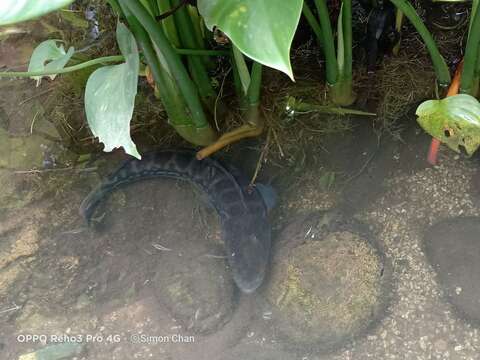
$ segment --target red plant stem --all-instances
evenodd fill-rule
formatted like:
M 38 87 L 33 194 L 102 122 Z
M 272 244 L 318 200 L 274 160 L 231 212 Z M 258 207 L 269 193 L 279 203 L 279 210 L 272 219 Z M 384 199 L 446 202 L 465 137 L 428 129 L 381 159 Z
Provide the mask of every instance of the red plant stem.
M 431 143 L 429 149 L 427 159 L 428 163 L 433 166 L 436 165 L 438 156 L 438 152 L 441 142 L 437 139 L 433 137 L 432 138 Z
M 457 95 L 459 91 L 460 84 L 460 80 L 463 67 L 463 59 L 458 65 L 455 72 L 454 77 L 448 90 L 446 97 Z M 432 138 L 427 158 L 428 163 L 432 165 L 436 165 L 438 158 L 438 153 L 440 145 L 440 140 L 436 139 L 437 138 Z

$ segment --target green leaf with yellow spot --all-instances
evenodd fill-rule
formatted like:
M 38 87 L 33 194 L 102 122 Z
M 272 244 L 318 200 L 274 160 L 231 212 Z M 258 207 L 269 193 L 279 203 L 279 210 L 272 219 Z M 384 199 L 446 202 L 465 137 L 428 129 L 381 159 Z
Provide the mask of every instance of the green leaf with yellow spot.
M 418 122 L 423 129 L 432 136 L 444 143 L 456 152 L 460 152 L 460 148 L 463 147 L 468 155 L 472 155 L 480 145 L 480 103 L 476 98 L 467 94 L 459 94 L 439 100 L 429 100 L 422 103 L 417 109 L 416 113 Z
M 207 25 L 211 29 L 216 26 L 227 35 L 236 47 L 243 53 L 254 60 L 262 64 L 284 72 L 293 80 L 293 75 L 290 60 L 290 47 L 301 15 L 303 0 L 198 0 L 198 8 Z

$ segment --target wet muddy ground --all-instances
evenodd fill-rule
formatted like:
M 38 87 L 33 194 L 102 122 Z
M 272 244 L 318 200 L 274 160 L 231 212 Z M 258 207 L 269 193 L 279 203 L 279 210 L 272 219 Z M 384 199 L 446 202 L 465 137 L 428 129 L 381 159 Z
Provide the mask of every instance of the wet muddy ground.
M 2 187 L 10 191 L 3 193 L 0 220 L 1 251 L 0 274 L 1 359 L 27 359 L 20 356 L 42 349 L 53 352 L 59 340 L 67 340 L 72 347 L 64 351 L 72 358 L 83 359 L 377 359 L 477 359 L 480 346 L 477 322 L 450 305 L 441 281 L 425 256 L 424 235 L 429 226 L 448 218 L 479 215 L 478 159 L 465 159 L 444 149 L 438 167 L 425 167 L 424 158 L 429 139 L 412 125 L 404 133 L 404 142 L 384 138 L 379 142 L 376 133 L 364 126 L 343 137 L 343 142 L 325 140 L 324 149 L 316 153 L 310 148 L 303 175 L 289 182 L 287 189 L 277 177 L 280 202 L 272 217 L 274 232 L 274 252 L 270 274 L 264 287 L 252 295 L 242 295 L 235 288 L 225 261 L 217 216 L 205 203 L 204 196 L 187 184 L 168 180 L 154 180 L 135 184 L 114 193 L 95 214 L 97 225 L 87 229 L 78 215 L 78 206 L 83 198 L 108 170 L 100 160 L 96 171 L 28 173 L 2 169 Z M 312 236 L 311 213 L 333 209 L 366 226 L 369 241 L 349 244 L 355 236 L 339 232 L 333 238 L 320 234 L 324 241 L 308 243 L 305 239 Z M 326 171 L 337 174 L 336 180 L 327 187 L 320 180 Z M 264 178 L 275 178 L 275 167 L 265 169 Z M 304 327 L 300 315 L 309 309 L 312 313 Z M 314 215 L 316 225 L 323 215 Z M 301 247 L 291 247 L 300 238 Z M 322 160 L 324 167 L 312 166 Z M 335 276 L 343 272 L 351 277 Z M 32 340 L 29 335 L 44 336 Z M 301 279 L 303 291 L 297 290 Z M 229 157 L 235 158 L 235 147 Z
M 124 158 L 120 152 L 90 156 L 76 154 L 66 149 L 65 136 L 74 132 L 83 136 L 80 144 L 67 144 L 77 149 L 92 142 L 84 123 L 81 95 L 71 86 L 57 96 L 59 107 L 50 107 L 47 98 L 55 89 L 49 81 L 36 90 L 29 81 L 0 81 L 0 359 L 96 359 L 268 360 L 427 359 L 480 359 L 478 266 L 480 253 L 476 245 L 480 204 L 479 156 L 469 159 L 443 148 L 439 166 L 428 167 L 425 160 L 430 139 L 416 125 L 412 111 L 395 125 L 394 134 L 379 131 L 379 124 L 363 119 L 340 120 L 332 125 L 343 130 L 329 133 L 330 123 L 317 115 L 305 116 L 282 138 L 290 143 L 268 155 L 259 172 L 259 181 L 270 183 L 278 190 L 279 202 L 271 214 L 273 233 L 273 254 L 266 282 L 254 295 L 241 294 L 234 285 L 226 262 L 217 214 L 205 204 L 205 196 L 188 184 L 169 180 L 155 180 L 138 183 L 114 192 L 95 213 L 94 227 L 87 227 L 77 212 L 82 199 Z M 252 177 L 270 135 L 258 140 L 245 141 L 220 154 Z M 161 109 L 151 107 L 148 97 L 140 96 L 133 128 L 146 128 L 151 136 L 148 144 L 157 143 L 159 133 L 164 132 Z M 31 38 L 21 47 L 16 40 L 1 43 L 0 67 L 25 63 L 31 50 Z M 425 85 L 404 85 L 419 93 L 405 93 L 414 109 L 414 101 L 430 96 L 428 81 L 412 79 Z M 36 33 L 39 41 L 60 30 L 44 24 Z M 424 63 L 413 58 L 402 66 L 423 68 Z M 268 85 L 263 89 L 268 99 L 277 87 Z M 384 96 L 398 96 L 398 90 L 388 87 Z M 408 113 L 404 107 L 391 113 Z M 177 142 L 174 134 L 165 143 Z M 285 119 L 269 119 L 272 125 Z M 93 145 L 86 152 L 99 149 Z

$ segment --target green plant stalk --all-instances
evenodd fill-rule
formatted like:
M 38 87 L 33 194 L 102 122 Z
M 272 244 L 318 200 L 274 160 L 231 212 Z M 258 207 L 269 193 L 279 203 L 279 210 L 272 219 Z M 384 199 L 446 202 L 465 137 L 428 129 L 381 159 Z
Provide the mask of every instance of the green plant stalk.
M 471 23 L 469 34 L 465 51 L 463 69 L 461 77 L 460 92 L 472 95 L 477 95 L 473 93 L 475 89 L 475 79 L 476 77 L 478 82 L 478 76 L 475 74 L 479 68 L 480 40 L 480 11 L 477 9 L 476 13 L 472 13 L 473 19 Z
M 125 60 L 123 55 L 114 55 L 94 59 L 72 66 L 57 70 L 46 71 L 26 72 L 0 72 L 0 77 L 21 77 L 40 76 L 44 76 L 60 74 L 67 73 L 80 70 L 84 68 L 100 64 L 103 64 L 111 62 L 120 62 Z M 228 51 L 216 50 L 208 50 L 186 49 L 174 49 L 176 53 L 181 55 L 204 56 L 229 56 Z
M 197 57 L 188 57 L 188 63 L 191 75 L 193 80 L 197 86 L 203 103 L 210 111 L 213 111 L 216 97 L 216 94 L 213 88 L 209 77 L 207 71 L 201 58 Z M 175 12 L 174 16 L 182 45 L 192 49 L 200 47 L 194 34 L 194 28 L 187 9 L 184 5 Z M 173 0 L 172 4 L 176 6 L 180 4 L 179 0 Z
M 155 16 L 154 13 L 153 9 L 149 0 L 139 0 L 139 1 L 143 6 L 149 13 L 151 16 Z
M 148 35 L 136 18 L 125 8 L 124 12 L 130 27 L 141 49 L 150 68 L 159 92 L 160 98 L 168 115 L 169 122 L 183 138 L 193 144 L 202 146 L 210 144 L 216 139 L 216 135 L 211 127 L 204 127 L 198 130 L 195 126 L 186 110 L 187 106 L 177 86 L 166 70 L 162 68 Z
M 337 24 L 337 62 L 338 74 L 337 83 L 343 76 L 345 64 L 345 45 L 343 31 L 344 33 L 343 22 L 343 11 L 344 7 L 342 2 L 339 13 Z
M 472 87 L 472 94 L 477 97 L 480 96 L 480 45 L 478 51 L 477 56 L 477 60 L 476 67 L 474 73 L 474 77 Z M 472 2 L 472 6 L 470 18 L 469 31 L 469 35 L 471 32 L 472 25 L 476 14 L 480 13 L 479 12 L 478 10 L 479 0 L 473 0 Z
M 250 78 L 251 78 L 250 85 L 249 85 L 246 98 L 248 103 L 247 115 L 247 119 L 248 123 L 258 128 L 263 127 L 263 124 L 260 118 L 260 111 L 259 111 L 262 77 L 262 71 L 263 67 L 259 62 L 254 61 L 252 67 Z
M 248 88 L 247 95 L 248 102 L 250 106 L 258 106 L 260 102 L 260 98 L 262 78 L 262 71 L 263 67 L 259 62 L 254 61 L 252 67 L 251 74 L 250 78 L 251 78 L 250 84 Z
M 348 106 L 352 105 L 355 101 L 356 97 L 355 93 L 353 91 L 353 82 L 351 78 L 350 79 L 346 78 L 342 78 L 334 84 L 330 85 L 329 94 L 332 101 L 334 104 L 342 106 Z
M 176 90 L 168 83 L 171 83 L 167 70 L 163 69 L 157 57 L 155 50 L 150 41 L 148 34 L 134 16 L 133 16 L 126 7 L 123 10 L 130 28 L 135 37 L 140 49 L 143 53 L 146 61 L 150 68 L 156 84 L 162 89 L 161 93 L 161 99 L 169 116 L 169 119 L 172 125 L 186 125 L 190 124 L 189 118 L 187 112 L 185 111 L 186 105 L 180 106 L 173 112 L 169 111 L 173 102 L 171 99 L 177 97 L 177 104 L 180 104 L 183 100 L 178 88 Z M 173 114 L 180 113 L 178 117 Z
M 448 67 L 444 59 L 438 50 L 438 49 L 433 38 L 414 8 L 407 0 L 390 0 L 394 5 L 404 13 L 404 14 L 414 26 L 422 38 L 426 45 L 431 57 L 438 82 L 443 87 L 449 86 L 451 79 Z
M 203 56 L 228 56 L 231 54 L 226 50 L 218 50 L 198 49 L 192 49 L 174 48 L 175 52 L 181 55 Z
M 241 52 L 236 46 L 232 44 L 232 49 L 235 66 L 236 71 L 241 84 L 242 92 L 241 90 L 242 98 L 247 96 L 251 81 L 250 73 L 246 64 L 244 56 Z
M 238 98 L 240 102 L 244 102 L 245 98 L 245 92 L 244 92 L 242 83 L 237 65 L 233 52 L 234 52 L 233 48 L 232 46 L 231 53 L 231 59 L 233 78 L 235 90 Z
M 479 47 L 477 57 L 477 63 L 474 75 L 474 79 L 472 87 L 472 94 L 474 94 L 474 96 L 480 97 L 480 45 Z
M 401 10 L 397 9 L 396 10 L 396 15 L 395 28 L 398 33 L 400 37 L 398 41 L 392 50 L 392 53 L 396 56 L 398 56 L 400 50 L 401 38 L 401 32 L 403 23 L 404 15 Z
M 323 47 L 322 42 L 323 36 L 320 25 L 314 15 L 312 11 L 308 5 L 306 1 L 304 1 L 302 9 L 302 13 L 312 29 L 316 37 L 318 43 L 320 47 Z
M 124 55 L 114 55 L 112 56 L 102 57 L 86 61 L 76 65 L 57 70 L 46 71 L 28 72 L 0 72 L 0 77 L 22 77 L 50 75 L 60 74 L 67 73 L 83 69 L 84 68 L 100 64 L 103 64 L 111 62 L 120 62 L 125 60 Z M 208 50 L 186 49 L 174 49 L 176 53 L 180 55 L 203 56 L 230 56 L 229 52 L 225 50 Z
M 121 11 L 120 7 L 117 0 L 107 0 L 107 3 L 111 6 L 115 13 L 119 14 Z
M 148 0 L 149 2 L 149 6 L 152 10 L 153 16 L 155 17 L 159 15 L 159 11 L 158 7 L 157 2 L 156 0 Z
M 201 49 L 205 48 L 205 39 L 204 39 L 201 27 L 201 23 L 202 21 L 197 9 L 198 8 L 188 5 L 187 4 L 186 9 L 192 24 L 193 30 L 193 34 L 195 37 L 197 44 L 197 48 Z
M 347 106 L 352 105 L 356 97 L 353 91 L 352 70 L 352 41 L 351 18 L 351 1 L 344 0 L 341 7 L 337 24 L 337 52 L 338 74 L 338 78 L 336 83 L 330 85 L 330 96 L 333 102 L 338 105 Z
M 133 14 L 139 21 L 148 33 L 152 41 L 162 53 L 177 83 L 190 111 L 193 120 L 197 128 L 210 127 L 202 107 L 197 88 L 189 76 L 180 58 L 156 22 L 141 5 L 135 0 L 120 0 Z
M 473 87 L 474 87 L 474 93 L 478 96 L 480 96 L 480 48 L 478 49 L 477 62 L 477 66 L 475 70 L 475 75 Z M 472 3 L 472 14 L 479 14 L 478 5 L 480 2 L 480 0 L 473 0 Z
M 161 20 L 162 27 L 166 36 L 170 41 L 173 46 L 178 48 L 181 47 L 180 39 L 177 30 L 175 22 L 173 15 Z M 171 10 L 172 6 L 169 0 L 157 0 L 157 5 L 160 14 L 164 13 Z
M 342 16 L 341 21 L 343 32 L 344 59 L 343 69 L 340 69 L 342 78 L 348 81 L 352 79 L 352 0 L 343 0 L 342 7 Z
M 20 77 L 43 76 L 59 74 L 67 73 L 83 69 L 94 65 L 103 64 L 111 62 L 119 62 L 124 61 L 123 55 L 117 55 L 115 56 L 108 56 L 94 59 L 72 66 L 57 70 L 44 71 L 24 72 L 0 72 L 0 77 Z
M 469 34 L 471 33 L 471 29 L 474 18 L 474 16 L 477 12 L 479 1 L 480 0 L 472 0 L 472 6 L 470 14 L 469 30 Z
M 187 5 L 186 8 L 192 23 L 193 29 L 193 35 L 194 35 L 198 45 L 198 49 L 204 49 L 207 43 L 205 37 L 205 33 L 201 28 L 206 28 L 201 17 L 198 12 L 197 8 L 193 6 Z M 216 64 L 207 57 L 203 57 L 202 60 L 206 68 L 210 70 L 214 70 L 216 68 Z
M 338 74 L 337 63 L 335 52 L 334 37 L 333 38 L 332 28 L 329 16 L 328 8 L 327 8 L 325 0 L 315 0 L 315 4 L 318 12 L 319 17 L 319 21 L 321 28 L 322 38 L 322 42 L 325 56 L 326 68 L 326 75 L 327 83 L 331 85 L 336 83 Z

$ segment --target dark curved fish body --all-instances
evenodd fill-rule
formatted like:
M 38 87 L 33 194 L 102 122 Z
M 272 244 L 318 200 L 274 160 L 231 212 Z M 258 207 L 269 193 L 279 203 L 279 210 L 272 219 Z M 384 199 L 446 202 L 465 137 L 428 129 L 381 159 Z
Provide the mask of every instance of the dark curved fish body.
M 271 229 L 267 217 L 267 209 L 260 193 L 256 188 L 249 187 L 249 181 L 243 174 L 233 167 L 224 165 L 220 161 L 210 158 L 198 161 L 193 150 L 163 150 L 145 154 L 141 160 L 133 159 L 127 161 L 115 171 L 100 185 L 87 196 L 80 206 L 80 213 L 89 223 L 98 204 L 112 191 L 121 186 L 142 180 L 160 177 L 164 177 L 188 181 L 206 193 L 211 204 L 218 213 L 228 261 L 233 273 L 233 278 L 237 285 L 243 292 L 250 293 L 256 290 L 261 284 L 264 278 L 270 255 L 271 235 Z

